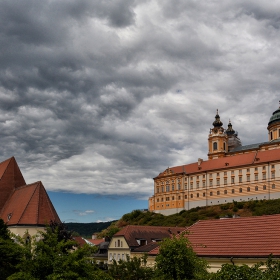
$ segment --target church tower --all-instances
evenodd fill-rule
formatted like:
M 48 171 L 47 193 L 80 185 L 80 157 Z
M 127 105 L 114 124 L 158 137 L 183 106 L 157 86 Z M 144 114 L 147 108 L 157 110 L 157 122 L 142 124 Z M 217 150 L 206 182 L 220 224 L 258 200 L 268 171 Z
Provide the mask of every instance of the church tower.
M 226 132 L 224 128 L 222 127 L 223 123 L 221 122 L 219 114 L 217 108 L 217 114 L 216 112 L 215 120 L 213 123 L 213 128 L 210 128 L 210 134 L 209 132 L 208 142 L 209 148 L 208 159 L 213 159 L 217 158 L 224 157 L 228 149 L 227 141 L 228 137 Z
M 276 140 L 280 140 L 280 100 L 279 102 L 279 108 L 275 111 L 273 113 L 269 121 L 267 129 L 268 129 L 268 137 L 270 142 Z
M 227 152 L 231 152 L 232 151 L 236 148 L 242 145 L 240 139 L 238 137 L 238 133 L 232 127 L 231 121 L 229 119 L 228 130 L 227 128 L 226 133 L 228 138 L 227 140 L 228 148 Z

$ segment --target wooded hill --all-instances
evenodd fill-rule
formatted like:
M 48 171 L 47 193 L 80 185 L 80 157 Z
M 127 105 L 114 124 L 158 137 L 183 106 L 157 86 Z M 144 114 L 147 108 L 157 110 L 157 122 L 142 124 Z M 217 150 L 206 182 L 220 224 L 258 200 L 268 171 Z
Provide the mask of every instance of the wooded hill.
M 104 224 L 103 230 L 100 232 L 99 237 L 111 236 L 121 228 L 127 225 L 139 225 L 162 226 L 178 226 L 182 227 L 189 226 L 200 220 L 226 218 L 232 218 L 234 215 L 242 217 L 280 214 L 280 199 L 273 200 L 254 200 L 243 202 L 238 202 L 234 201 L 231 203 L 205 207 L 198 207 L 188 210 L 182 210 L 181 212 L 168 216 L 151 212 L 144 212 L 140 210 L 135 210 L 130 213 L 124 215 L 120 220 L 108 223 L 107 228 Z M 77 232 L 82 236 L 91 236 L 92 233 L 97 231 L 96 229 L 93 231 L 91 227 L 87 232 L 87 224 L 70 223 L 72 224 L 66 224 L 68 228 Z M 81 232 L 81 226 L 83 229 Z

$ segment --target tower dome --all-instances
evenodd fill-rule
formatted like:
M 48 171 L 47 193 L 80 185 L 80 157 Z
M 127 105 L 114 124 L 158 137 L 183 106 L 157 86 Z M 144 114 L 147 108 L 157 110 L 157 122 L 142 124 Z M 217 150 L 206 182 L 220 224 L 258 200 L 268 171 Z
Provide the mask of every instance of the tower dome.
M 269 126 L 274 123 L 279 122 L 280 122 L 280 106 L 276 111 L 275 110 L 270 118 L 268 125 Z
M 273 113 L 269 120 L 267 130 L 268 128 L 269 141 L 273 141 L 280 138 L 280 105 L 279 108 L 275 111 Z
M 215 118 L 215 122 L 214 120 L 213 125 L 215 128 L 222 127 L 223 123 L 221 122 L 220 117 L 218 113 L 218 108 L 217 111 Z

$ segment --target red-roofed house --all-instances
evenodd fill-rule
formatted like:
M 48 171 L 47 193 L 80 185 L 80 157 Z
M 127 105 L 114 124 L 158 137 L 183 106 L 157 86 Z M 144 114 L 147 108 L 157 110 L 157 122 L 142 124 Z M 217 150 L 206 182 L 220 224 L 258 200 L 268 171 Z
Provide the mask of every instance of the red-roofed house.
M 154 195 L 149 198 L 149 210 L 166 215 L 177 213 L 184 209 L 188 210 L 198 206 L 210 206 L 234 201 L 242 201 L 280 198 L 280 107 L 272 115 L 268 124 L 268 142 L 242 146 L 239 138 L 237 132 L 233 129 L 230 121 L 227 129 L 222 128 L 223 124 L 217 111 L 213 125 L 208 136 L 208 143 L 209 149 L 208 156 L 208 160 L 199 159 L 194 163 L 168 168 L 163 172 L 154 178 Z
M 199 221 L 187 229 L 188 234 L 187 236 L 192 244 L 194 250 L 198 256 L 207 260 L 209 265 L 209 270 L 214 272 L 221 268 L 221 265 L 227 263 L 242 264 L 253 265 L 261 261 L 265 261 L 271 253 L 276 258 L 280 258 L 280 215 L 270 215 L 268 216 L 262 216 L 231 219 L 207 220 Z M 148 260 L 152 263 L 159 252 L 159 246 L 149 252 L 149 256 Z
M 169 238 L 173 235 L 176 235 L 185 230 L 185 227 L 172 227 L 150 226 L 146 226 L 128 225 L 115 234 L 112 238 L 109 245 L 108 250 L 108 263 L 110 264 L 114 258 L 117 261 L 121 259 L 125 260 L 127 255 L 131 257 L 140 255 L 144 252 L 147 252 L 146 248 L 141 252 L 140 248 L 152 243 L 161 241 L 165 238 Z
M 46 224 L 51 221 L 60 222 L 60 220 L 55 210 L 43 185 L 40 181 L 32 184 L 26 185 L 25 181 L 14 157 L 6 160 L 0 164 L 0 217 L 8 226 L 9 230 L 16 234 L 23 236 L 27 230 L 30 235 L 36 234 L 38 230 L 42 230 Z

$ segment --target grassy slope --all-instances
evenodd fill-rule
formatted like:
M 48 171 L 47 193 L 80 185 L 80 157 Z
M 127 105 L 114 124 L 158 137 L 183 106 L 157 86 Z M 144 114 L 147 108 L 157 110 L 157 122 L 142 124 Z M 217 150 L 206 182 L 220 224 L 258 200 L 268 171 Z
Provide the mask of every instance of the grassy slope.
M 179 213 L 168 216 L 151 212 L 143 212 L 139 210 L 135 210 L 130 213 L 126 214 L 119 220 L 114 222 L 81 224 L 82 223 L 66 223 L 68 229 L 77 232 L 84 237 L 91 238 L 91 235 L 95 232 L 100 232 L 99 237 L 111 236 L 121 228 L 129 224 L 133 225 L 176 226 L 180 226 L 182 227 L 191 225 L 199 220 L 212 219 L 217 219 L 223 217 L 231 217 L 235 214 L 241 217 L 267 215 L 276 214 L 280 214 L 280 199 L 274 200 L 266 200 L 242 202 L 236 202 L 206 207 L 200 207 L 194 208 L 188 211 L 184 210 Z

